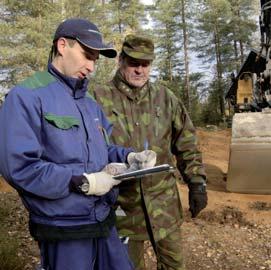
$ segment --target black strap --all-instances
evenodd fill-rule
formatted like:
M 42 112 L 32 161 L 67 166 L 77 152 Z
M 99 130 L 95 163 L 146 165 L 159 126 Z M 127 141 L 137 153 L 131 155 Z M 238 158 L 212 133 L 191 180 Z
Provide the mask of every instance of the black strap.
M 150 240 L 151 243 L 154 251 L 157 256 L 157 249 L 156 244 L 153 233 L 152 229 L 151 224 L 147 210 L 147 209 L 144 198 L 142 185 L 141 178 L 140 181 L 140 190 L 142 206 L 145 218 L 146 227 L 147 229 Z

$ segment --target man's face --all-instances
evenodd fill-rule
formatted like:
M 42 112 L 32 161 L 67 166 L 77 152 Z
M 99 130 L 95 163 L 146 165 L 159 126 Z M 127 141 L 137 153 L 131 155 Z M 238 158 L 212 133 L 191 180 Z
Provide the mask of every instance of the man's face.
M 69 77 L 80 79 L 84 79 L 88 75 L 94 71 L 95 67 L 95 63 L 99 56 L 99 51 L 88 48 L 80 44 L 74 40 L 69 40 L 65 38 L 60 38 L 58 42 L 58 50 L 61 57 L 57 57 L 53 62 L 56 68 L 63 74 Z
M 120 60 L 119 65 L 120 71 L 125 80 L 132 86 L 135 87 L 139 88 L 143 87 L 146 82 L 148 81 L 151 67 L 151 61 L 149 60 L 144 60 L 132 58 L 128 56 L 123 57 Z

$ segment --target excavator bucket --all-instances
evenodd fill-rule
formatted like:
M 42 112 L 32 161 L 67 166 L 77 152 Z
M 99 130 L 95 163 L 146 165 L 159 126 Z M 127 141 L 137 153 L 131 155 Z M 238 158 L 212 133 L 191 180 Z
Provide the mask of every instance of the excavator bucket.
M 228 191 L 240 193 L 267 194 L 271 194 L 271 116 L 270 110 L 269 113 L 260 112 L 237 113 L 233 116 L 232 127 L 232 138 L 231 142 L 229 167 L 226 187 Z

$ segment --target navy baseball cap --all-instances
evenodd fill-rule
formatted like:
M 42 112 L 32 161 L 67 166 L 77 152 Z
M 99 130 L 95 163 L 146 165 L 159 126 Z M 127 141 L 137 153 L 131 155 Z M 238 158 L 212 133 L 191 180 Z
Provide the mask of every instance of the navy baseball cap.
M 72 18 L 64 21 L 60 24 L 56 30 L 54 37 L 53 42 L 57 41 L 60 37 L 64 37 L 68 38 L 75 39 L 80 43 L 85 46 L 91 49 L 98 50 L 104 57 L 112 58 L 116 57 L 117 53 L 115 49 L 109 45 L 103 43 L 102 35 L 96 25 L 85 19 L 76 18 Z

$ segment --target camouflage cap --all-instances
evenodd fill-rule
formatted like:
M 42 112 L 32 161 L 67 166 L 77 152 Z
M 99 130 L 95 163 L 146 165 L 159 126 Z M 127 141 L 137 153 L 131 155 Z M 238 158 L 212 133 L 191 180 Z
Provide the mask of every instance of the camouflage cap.
M 142 36 L 139 36 L 130 34 L 126 36 L 124 41 L 123 44 L 122 51 L 129 56 L 136 59 L 148 60 L 152 60 L 155 58 L 154 51 L 154 45 L 152 40 Z

